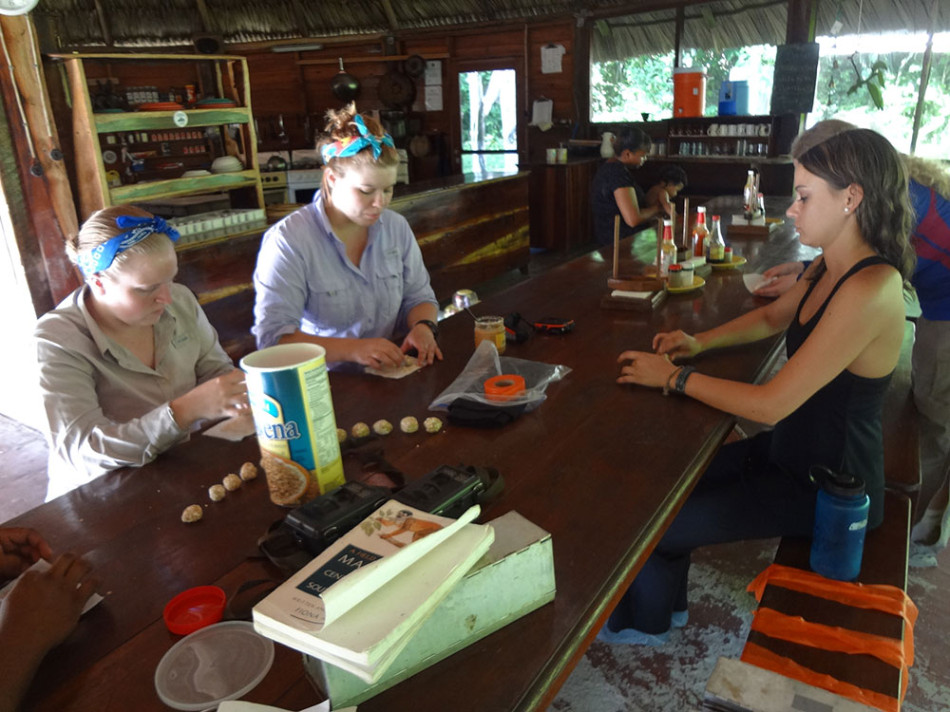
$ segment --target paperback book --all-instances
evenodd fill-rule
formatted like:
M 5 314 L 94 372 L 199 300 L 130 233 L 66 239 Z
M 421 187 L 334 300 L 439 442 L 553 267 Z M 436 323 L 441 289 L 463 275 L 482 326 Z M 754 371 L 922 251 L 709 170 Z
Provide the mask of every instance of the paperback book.
M 333 544 L 253 608 L 254 628 L 267 637 L 346 669 L 370 683 L 377 679 L 446 595 L 487 550 L 494 536 L 490 526 L 471 524 L 480 511 L 475 505 L 456 520 L 436 516 L 390 500 Z

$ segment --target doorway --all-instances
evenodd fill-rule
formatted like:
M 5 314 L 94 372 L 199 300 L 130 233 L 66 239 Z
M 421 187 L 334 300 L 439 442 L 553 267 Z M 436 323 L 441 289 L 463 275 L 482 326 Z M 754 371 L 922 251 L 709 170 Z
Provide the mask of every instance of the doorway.
M 495 173 L 508 173 L 518 170 L 519 153 L 523 146 L 524 129 L 519 120 L 521 89 L 521 60 L 499 60 L 461 63 L 457 66 L 459 126 L 458 154 L 461 173 L 485 176 Z

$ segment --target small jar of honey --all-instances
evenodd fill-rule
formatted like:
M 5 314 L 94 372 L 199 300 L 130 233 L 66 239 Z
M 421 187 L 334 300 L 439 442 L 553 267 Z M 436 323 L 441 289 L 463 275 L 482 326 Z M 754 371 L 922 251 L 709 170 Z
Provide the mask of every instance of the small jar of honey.
M 488 339 L 494 343 L 499 354 L 504 354 L 506 345 L 506 335 L 503 317 L 497 316 L 484 316 L 476 318 L 474 333 L 475 347 L 477 348 L 482 341 Z

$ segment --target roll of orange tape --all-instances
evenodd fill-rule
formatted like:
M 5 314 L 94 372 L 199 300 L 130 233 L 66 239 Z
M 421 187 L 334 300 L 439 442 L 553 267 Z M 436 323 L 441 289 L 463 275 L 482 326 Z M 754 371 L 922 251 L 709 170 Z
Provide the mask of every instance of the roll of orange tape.
M 524 392 L 526 388 L 526 384 L 523 377 L 516 375 L 511 375 L 503 374 L 491 378 L 485 381 L 484 385 L 484 389 L 487 399 L 494 401 L 506 401 Z

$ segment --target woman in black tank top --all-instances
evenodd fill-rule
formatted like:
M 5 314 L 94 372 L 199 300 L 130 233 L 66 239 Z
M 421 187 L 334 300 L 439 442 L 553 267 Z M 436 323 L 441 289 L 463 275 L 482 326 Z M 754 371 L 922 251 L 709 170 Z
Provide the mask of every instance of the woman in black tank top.
M 864 476 L 871 503 L 869 526 L 878 526 L 882 517 L 883 465 L 880 418 L 882 396 L 899 357 L 904 321 L 903 283 L 911 274 L 914 256 L 908 242 L 912 216 L 907 194 L 907 180 L 899 155 L 883 136 L 842 122 L 825 121 L 800 135 L 793 147 L 796 199 L 789 209 L 803 244 L 821 249 L 822 256 L 809 276 L 775 301 L 709 331 L 691 335 L 679 331 L 657 334 L 652 343 L 656 353 L 626 351 L 617 359 L 623 364 L 618 382 L 673 390 L 735 415 L 774 426 L 774 430 L 722 447 L 599 636 L 608 642 L 660 644 L 672 625 L 685 623 L 689 553 L 698 546 L 746 539 L 811 534 L 816 491 L 808 476 L 809 467 L 818 464 Z M 761 384 L 738 383 L 701 374 L 691 366 L 667 360 L 689 358 L 702 351 L 751 342 L 785 331 L 788 362 L 769 382 Z

